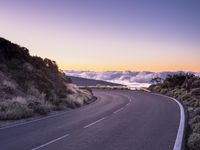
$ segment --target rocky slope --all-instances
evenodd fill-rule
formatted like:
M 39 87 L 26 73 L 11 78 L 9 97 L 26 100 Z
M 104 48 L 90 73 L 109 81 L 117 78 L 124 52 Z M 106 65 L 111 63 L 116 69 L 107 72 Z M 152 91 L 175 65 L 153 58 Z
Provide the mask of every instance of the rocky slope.
M 33 116 L 38 114 L 45 115 L 54 110 L 61 110 L 70 107 L 75 108 L 88 103 L 94 99 L 91 91 L 84 90 L 80 90 L 77 86 L 73 84 L 70 78 L 64 75 L 64 73 L 60 72 L 56 63 L 56 62 L 46 58 L 44 59 L 36 56 L 32 56 L 29 54 L 29 50 L 16 44 L 14 44 L 7 40 L 0 37 L 0 103 L 0 120 L 19 119 Z
M 148 88 L 153 92 L 164 94 L 169 96 L 174 97 L 182 102 L 185 106 L 189 114 L 188 128 L 187 132 L 186 149 L 193 150 L 199 150 L 200 148 L 200 77 L 198 77 L 192 74 L 185 74 L 181 73 L 183 74 L 173 75 L 168 75 L 166 79 L 162 81 L 162 80 L 158 78 L 154 78 L 152 81 L 157 82 L 155 83 Z

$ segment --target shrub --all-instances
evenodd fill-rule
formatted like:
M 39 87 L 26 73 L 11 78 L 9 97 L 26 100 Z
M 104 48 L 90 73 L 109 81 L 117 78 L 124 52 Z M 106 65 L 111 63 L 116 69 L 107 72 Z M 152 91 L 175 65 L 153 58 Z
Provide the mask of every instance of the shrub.
M 198 115 L 196 116 L 191 119 L 190 118 L 189 124 L 191 125 L 192 124 L 199 123 L 200 121 L 200 116 Z
M 190 150 L 199 150 L 200 148 L 200 134 L 196 133 L 194 133 L 190 135 L 188 140 L 187 145 Z
M 183 85 L 183 83 L 194 77 L 194 75 L 192 74 L 186 73 L 188 74 L 184 73 L 181 72 L 181 73 L 173 75 L 168 75 L 164 81 L 163 84 L 166 84 L 167 87 L 179 87 Z
M 191 94 L 194 95 L 200 96 L 200 88 L 195 88 L 191 90 Z
M 200 115 L 200 108 L 196 108 L 198 109 L 195 109 L 194 113 L 196 114 L 194 115 Z
M 159 85 L 155 85 L 157 86 L 154 86 L 152 90 L 155 92 L 160 92 L 161 91 L 161 87 Z
M 22 105 L 26 105 L 27 103 L 27 101 L 24 97 L 18 96 L 11 99 L 13 100 L 11 101 L 16 102 Z
M 168 90 L 166 89 L 161 89 L 160 93 L 162 94 L 166 94 Z
M 7 87 L 7 88 L 16 89 L 16 85 L 12 82 L 7 80 L 4 80 L 3 83 L 3 85 Z
M 43 99 L 40 99 L 33 96 L 29 96 L 27 99 L 27 104 L 28 102 L 27 106 L 28 108 L 33 110 L 33 112 L 41 115 L 47 115 L 52 109 L 53 111 L 53 107 L 52 104 L 51 104 Z
M 184 100 L 190 99 L 191 98 L 191 94 L 189 93 L 185 93 L 184 95 L 183 93 L 181 99 Z
M 191 88 L 199 88 L 200 86 L 200 80 L 196 80 L 191 83 Z
M 67 99 L 68 103 L 70 106 L 71 107 L 73 108 L 82 106 L 84 104 L 84 100 L 83 97 L 80 96 L 76 94 L 71 94 L 73 95 L 69 95 Z
M 25 105 L 20 104 L 19 102 L 15 102 L 11 101 L 7 100 L 9 101 L 1 102 L 0 105 L 0 120 L 14 120 L 18 119 L 25 118 L 33 116 L 33 111 L 30 109 Z
M 40 104 L 35 107 L 34 108 L 34 112 L 41 115 L 47 115 L 52 109 L 52 105 L 48 103 L 42 103 L 44 104 Z
M 198 123 L 197 123 L 193 125 L 192 124 L 192 129 L 194 133 L 199 133 L 200 135 L 200 122 Z

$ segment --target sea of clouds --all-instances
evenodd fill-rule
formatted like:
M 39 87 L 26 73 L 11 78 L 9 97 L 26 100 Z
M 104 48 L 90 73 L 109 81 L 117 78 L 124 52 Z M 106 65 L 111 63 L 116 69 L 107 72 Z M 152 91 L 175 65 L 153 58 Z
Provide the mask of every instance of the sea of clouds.
M 80 77 L 89 79 L 102 80 L 110 82 L 117 83 L 129 86 L 130 87 L 148 87 L 151 83 L 151 79 L 156 77 L 160 77 L 163 79 L 165 79 L 168 74 L 172 75 L 176 74 L 181 73 L 181 71 L 175 72 L 150 72 L 144 71 L 140 72 L 134 71 L 107 71 L 103 72 L 85 71 L 80 71 L 66 70 L 65 73 L 66 75 L 71 76 Z M 198 76 L 200 76 L 200 73 L 190 72 L 188 73 L 192 73 Z

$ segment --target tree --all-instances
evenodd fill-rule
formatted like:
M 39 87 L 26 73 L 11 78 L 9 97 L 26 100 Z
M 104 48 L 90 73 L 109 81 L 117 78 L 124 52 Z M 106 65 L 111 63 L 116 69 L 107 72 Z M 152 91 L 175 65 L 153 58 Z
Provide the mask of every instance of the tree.
M 47 67 L 53 71 L 54 72 L 60 72 L 58 71 L 58 67 L 56 63 L 56 62 L 46 58 L 45 57 L 44 62 L 46 66 Z

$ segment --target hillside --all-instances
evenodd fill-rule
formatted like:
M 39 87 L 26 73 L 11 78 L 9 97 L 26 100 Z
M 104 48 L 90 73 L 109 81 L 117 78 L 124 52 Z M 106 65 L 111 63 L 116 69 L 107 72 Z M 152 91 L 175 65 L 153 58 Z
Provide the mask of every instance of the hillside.
M 61 110 L 70 107 L 74 108 L 90 102 L 94 98 L 91 91 L 84 90 L 80 90 L 76 85 L 72 84 L 72 80 L 59 70 L 56 62 L 46 58 L 44 59 L 37 56 L 31 56 L 28 49 L 20 46 L 0 37 L 0 39 L 0 91 L 0 120 L 15 119 L 30 117 L 38 114 L 45 115 L 54 110 Z
M 79 77 L 69 76 L 74 84 L 75 84 L 79 86 L 95 86 L 99 85 L 108 86 L 122 86 L 124 85 L 108 82 L 100 80 L 88 79 Z

